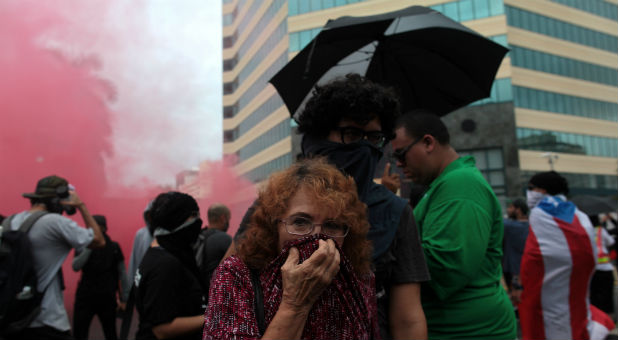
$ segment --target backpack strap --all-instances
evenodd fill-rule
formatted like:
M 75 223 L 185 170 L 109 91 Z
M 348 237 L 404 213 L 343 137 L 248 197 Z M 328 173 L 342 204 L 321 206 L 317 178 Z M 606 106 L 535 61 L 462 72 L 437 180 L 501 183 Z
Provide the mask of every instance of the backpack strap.
M 15 215 L 12 215 L 4 219 L 2 223 L 2 227 L 4 228 L 4 231 L 9 231 L 10 229 L 11 223 Z
M 27 234 L 37 220 L 48 213 L 47 211 L 35 211 L 23 222 L 19 229 L 19 231 L 20 231 Z M 12 218 L 14 216 L 11 216 L 11 220 Z
M 250 269 L 251 275 L 252 284 L 254 292 L 254 309 L 258 325 L 258 328 L 261 336 L 263 336 L 265 331 L 265 320 L 264 311 L 263 294 L 260 282 L 259 272 L 254 269 Z

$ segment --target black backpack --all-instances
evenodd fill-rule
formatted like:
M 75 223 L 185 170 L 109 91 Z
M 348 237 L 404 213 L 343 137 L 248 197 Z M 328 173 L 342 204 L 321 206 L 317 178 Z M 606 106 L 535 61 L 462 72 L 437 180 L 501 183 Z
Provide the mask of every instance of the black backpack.
M 33 225 L 39 218 L 48 213 L 47 211 L 38 211 L 31 214 L 16 231 L 12 231 L 10 227 L 13 216 L 8 217 L 2 225 L 2 233 L 0 237 L 0 335 L 6 336 L 17 333 L 26 328 L 40 314 L 40 306 L 43 294 L 38 292 L 36 273 L 34 267 L 30 241 L 27 234 Z
M 196 263 L 200 274 L 206 285 L 204 294 L 207 302 L 208 296 L 208 292 L 210 281 L 210 276 L 212 273 L 212 268 L 207 268 L 207 265 L 205 257 L 206 255 L 206 243 L 209 237 L 215 234 L 218 230 L 211 228 L 207 228 L 202 230 L 201 230 L 199 235 L 196 241 L 193 245 L 194 255 L 195 253 Z

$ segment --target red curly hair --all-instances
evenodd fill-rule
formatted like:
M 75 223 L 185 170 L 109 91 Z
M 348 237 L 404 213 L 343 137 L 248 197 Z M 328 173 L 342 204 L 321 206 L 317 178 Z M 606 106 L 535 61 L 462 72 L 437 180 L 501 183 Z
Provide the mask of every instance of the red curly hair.
M 367 206 L 359 200 L 354 180 L 350 177 L 345 175 L 321 158 L 315 158 L 297 162 L 287 169 L 271 175 L 267 185 L 259 194 L 256 209 L 243 239 L 239 242 L 237 256 L 245 262 L 249 267 L 261 270 L 279 254 L 278 222 L 289 209 L 289 201 L 302 187 L 305 191 L 328 215 L 333 216 L 336 221 L 349 226 L 349 231 L 345 238 L 342 249 L 345 255 L 350 261 L 355 272 L 359 274 L 367 274 L 370 270 L 371 243 L 367 239 L 369 224 L 366 217 Z

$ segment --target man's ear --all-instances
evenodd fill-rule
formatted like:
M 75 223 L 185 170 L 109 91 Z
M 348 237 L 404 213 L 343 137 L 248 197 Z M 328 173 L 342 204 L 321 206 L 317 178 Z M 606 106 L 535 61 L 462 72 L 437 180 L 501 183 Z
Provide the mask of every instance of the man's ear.
M 421 142 L 423 145 L 426 151 L 429 153 L 433 152 L 436 147 L 438 142 L 435 138 L 435 137 L 429 134 L 425 134 Z

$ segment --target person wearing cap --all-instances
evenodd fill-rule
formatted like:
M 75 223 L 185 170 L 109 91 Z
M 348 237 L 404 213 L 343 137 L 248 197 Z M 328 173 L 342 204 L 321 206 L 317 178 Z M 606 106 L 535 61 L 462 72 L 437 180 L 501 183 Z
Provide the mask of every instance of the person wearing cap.
M 192 246 L 199 234 L 202 224 L 199 213 L 199 206 L 193 197 L 187 194 L 172 191 L 158 195 L 154 201 L 150 211 L 151 225 L 154 229 L 154 239 L 145 254 L 136 272 L 134 282 L 136 308 L 139 314 L 139 323 L 135 339 L 201 339 L 204 318 L 205 300 L 205 284 L 200 276 Z
M 39 179 L 34 193 L 24 193 L 23 196 L 30 199 L 31 205 L 30 209 L 9 217 L 9 222 L 11 230 L 17 230 L 27 218 L 34 214 L 47 213 L 36 220 L 28 234 L 29 239 L 32 245 L 33 264 L 36 272 L 38 290 L 43 294 L 40 313 L 18 337 L 24 339 L 71 339 L 69 319 L 64 304 L 63 290 L 64 286 L 61 269 L 64 261 L 72 249 L 82 250 L 86 248 L 102 248 L 105 244 L 105 239 L 98 224 L 89 212 L 85 204 L 64 178 L 53 175 Z M 61 215 L 64 211 L 75 212 L 75 210 L 80 212 L 86 228 L 81 227 L 74 221 Z
M 529 219 L 530 228 L 521 262 L 520 276 L 523 289 L 519 306 L 519 312 L 523 339 L 603 339 L 614 326 L 613 321 L 603 312 L 590 304 L 588 292 L 590 283 L 596 264 L 596 250 L 593 226 L 587 215 L 566 199 L 569 190 L 567 180 L 555 171 L 536 173 L 528 182 L 527 203 L 531 209 Z

